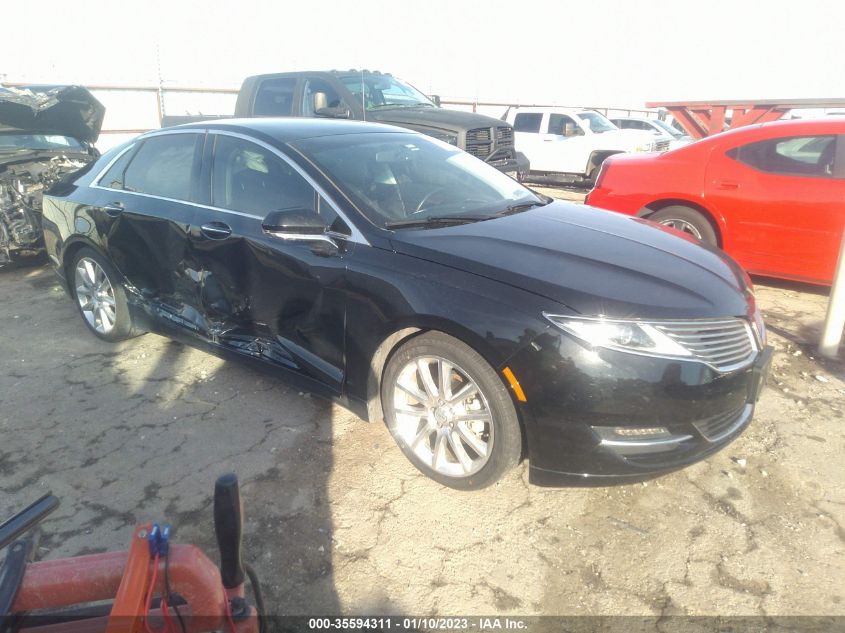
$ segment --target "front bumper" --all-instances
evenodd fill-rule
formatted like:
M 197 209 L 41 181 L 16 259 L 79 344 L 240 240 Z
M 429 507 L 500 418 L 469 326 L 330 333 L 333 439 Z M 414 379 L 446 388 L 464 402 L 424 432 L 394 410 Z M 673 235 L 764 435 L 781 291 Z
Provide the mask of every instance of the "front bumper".
M 701 363 L 648 357 L 601 349 L 589 350 L 566 335 L 550 329 L 510 361 L 509 366 L 519 380 L 528 400 L 523 409 L 530 465 L 530 482 L 539 485 L 604 485 L 642 481 L 689 465 L 716 453 L 740 435 L 749 424 L 771 361 L 771 347 L 757 353 L 753 365 L 724 375 Z
M 493 166 L 500 171 L 509 175 L 514 176 L 518 173 L 527 173 L 530 169 L 530 163 L 526 156 L 519 152 L 515 152 L 515 158 L 500 159 L 488 162 Z

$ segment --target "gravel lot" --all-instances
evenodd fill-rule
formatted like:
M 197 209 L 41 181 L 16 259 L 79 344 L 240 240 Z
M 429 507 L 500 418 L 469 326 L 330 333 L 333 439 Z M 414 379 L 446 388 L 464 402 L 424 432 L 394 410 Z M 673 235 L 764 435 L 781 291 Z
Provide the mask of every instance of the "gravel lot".
M 643 484 L 597 489 L 545 489 L 528 486 L 525 464 L 496 486 L 478 493 L 461 493 L 441 487 L 422 476 L 406 461 L 381 424 L 366 424 L 339 407 L 301 393 L 263 374 L 150 334 L 113 346 L 89 335 L 47 266 L 29 265 L 0 271 L 2 337 L 0 350 L 0 518 L 52 489 L 63 506 L 44 524 L 43 558 L 126 548 L 134 521 L 165 520 L 174 523 L 176 541 L 193 541 L 214 553 L 210 500 L 214 477 L 228 470 L 239 472 L 247 516 L 245 554 L 260 572 L 272 613 L 422 614 L 739 614 L 845 615 L 845 470 L 843 466 L 844 364 L 815 358 L 814 347 L 824 315 L 826 296 L 806 286 L 758 284 L 758 294 L 776 351 L 771 379 L 749 431 L 721 453 L 686 470 Z

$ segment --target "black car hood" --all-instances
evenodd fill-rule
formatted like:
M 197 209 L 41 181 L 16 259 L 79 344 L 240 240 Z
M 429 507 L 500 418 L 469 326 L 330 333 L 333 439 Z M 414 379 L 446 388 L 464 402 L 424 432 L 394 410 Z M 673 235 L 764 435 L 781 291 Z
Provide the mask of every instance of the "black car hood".
M 564 305 L 580 314 L 646 318 L 702 318 L 746 315 L 748 308 L 744 278 L 738 266 L 720 251 L 704 247 L 670 229 L 636 218 L 579 205 L 554 202 L 546 206 L 492 220 L 438 229 L 397 231 L 391 241 L 397 252 L 447 265 L 521 288 Z
M 481 127 L 508 126 L 504 121 L 483 115 L 473 113 L 433 107 L 402 107 L 372 111 L 368 111 L 366 116 L 368 121 L 387 123 L 393 123 L 404 126 L 418 126 L 442 129 L 459 132 Z
M 25 88 L 10 88 L 0 87 L 0 129 L 7 129 L 46 134 L 58 134 L 72 137 L 84 142 L 94 143 L 98 138 L 102 125 L 106 108 L 85 88 L 80 86 L 30 86 Z

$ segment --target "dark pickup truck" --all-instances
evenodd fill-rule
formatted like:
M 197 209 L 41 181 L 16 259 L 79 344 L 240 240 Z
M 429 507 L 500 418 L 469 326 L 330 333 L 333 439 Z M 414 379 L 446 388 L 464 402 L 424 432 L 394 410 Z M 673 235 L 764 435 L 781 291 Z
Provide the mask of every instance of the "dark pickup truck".
M 392 124 L 422 133 L 454 145 L 487 162 L 501 171 L 515 175 L 527 173 L 530 166 L 525 156 L 515 151 L 513 127 L 498 119 L 474 113 L 444 109 L 413 87 L 389 74 L 351 69 L 350 71 L 298 72 L 260 75 L 247 78 L 239 91 L 235 112 L 235 117 L 278 116 L 345 118 Z

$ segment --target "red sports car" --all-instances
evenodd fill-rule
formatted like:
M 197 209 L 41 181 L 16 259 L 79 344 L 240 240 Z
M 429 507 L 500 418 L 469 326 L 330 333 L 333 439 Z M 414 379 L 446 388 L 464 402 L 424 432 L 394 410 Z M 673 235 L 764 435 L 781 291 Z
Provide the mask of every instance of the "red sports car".
M 585 201 L 592 206 L 647 218 L 687 233 L 707 243 L 720 246 L 750 273 L 828 285 L 832 282 L 845 217 L 845 118 L 824 118 L 772 122 L 734 129 L 663 154 L 621 155 L 605 160 L 596 184 Z

